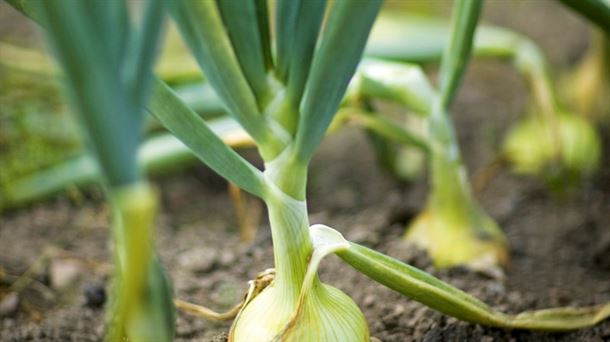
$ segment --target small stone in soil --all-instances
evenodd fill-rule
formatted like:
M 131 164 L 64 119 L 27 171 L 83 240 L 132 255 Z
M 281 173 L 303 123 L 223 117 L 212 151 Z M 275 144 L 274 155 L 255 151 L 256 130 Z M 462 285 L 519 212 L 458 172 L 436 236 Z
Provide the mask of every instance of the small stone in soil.
M 15 292 L 10 292 L 0 300 L 0 317 L 8 317 L 12 316 L 16 313 L 19 306 L 19 295 Z
M 84 293 L 86 301 L 86 305 L 91 308 L 97 309 L 102 307 L 106 300 L 106 292 L 102 284 L 96 283 L 89 283 L 84 288 Z
M 235 253 L 231 250 L 224 249 L 221 253 L 219 258 L 219 262 L 220 266 L 226 267 L 231 265 L 235 262 L 236 258 L 236 257 Z
M 199 273 L 204 273 L 212 270 L 216 264 L 217 258 L 213 249 L 209 248 L 196 247 L 181 253 L 178 257 L 178 264 L 185 269 L 192 272 Z
M 53 289 L 57 290 L 61 290 L 66 288 L 73 284 L 77 279 L 81 272 L 81 266 L 76 261 L 70 260 L 55 259 L 51 261 L 49 269 L 50 284 Z
M 363 301 L 363 305 L 366 307 L 372 307 L 375 302 L 376 298 L 374 295 L 368 294 L 370 295 L 366 295 Z

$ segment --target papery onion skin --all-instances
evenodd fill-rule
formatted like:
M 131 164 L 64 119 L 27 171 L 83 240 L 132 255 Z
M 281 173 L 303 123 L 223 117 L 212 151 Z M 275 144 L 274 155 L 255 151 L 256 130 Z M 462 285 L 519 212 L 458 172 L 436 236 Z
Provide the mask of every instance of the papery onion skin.
M 292 304 L 277 288 L 271 285 L 252 301 L 235 320 L 229 336 L 229 341 L 237 342 L 299 341 L 336 341 L 357 342 L 370 340 L 368 326 L 364 316 L 361 311 L 351 298 L 336 288 L 317 281 L 304 298 L 302 305 L 297 309 L 298 304 Z

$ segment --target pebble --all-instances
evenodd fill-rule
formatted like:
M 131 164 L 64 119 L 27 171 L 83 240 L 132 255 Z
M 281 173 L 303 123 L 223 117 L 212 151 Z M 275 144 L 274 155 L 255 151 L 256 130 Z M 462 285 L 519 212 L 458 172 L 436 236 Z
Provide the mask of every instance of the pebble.
M 214 250 L 210 249 L 211 248 L 196 247 L 183 252 L 178 255 L 178 264 L 183 268 L 189 271 L 199 273 L 204 273 L 209 271 L 213 269 L 216 263 L 217 259 Z
M 106 300 L 107 296 L 106 297 L 106 292 L 102 284 L 98 283 L 91 283 L 84 286 L 84 294 L 86 301 L 86 305 L 91 308 L 98 309 L 96 308 L 101 308 L 104 304 Z
M 366 295 L 363 300 L 363 305 L 366 307 L 372 307 L 376 300 L 376 299 L 375 295 L 369 294 L 370 295 Z
M 49 269 L 50 284 L 53 289 L 57 290 L 61 290 L 66 288 L 73 284 L 77 280 L 80 275 L 82 270 L 80 265 L 77 261 L 71 260 L 53 259 L 50 264 Z
M 19 295 L 15 292 L 10 292 L 0 300 L 0 317 L 8 317 L 12 316 L 16 313 L 19 306 Z
M 226 249 L 221 252 L 220 256 L 219 261 L 220 266 L 226 267 L 230 266 L 234 263 L 236 259 L 236 255 L 233 251 L 229 249 Z

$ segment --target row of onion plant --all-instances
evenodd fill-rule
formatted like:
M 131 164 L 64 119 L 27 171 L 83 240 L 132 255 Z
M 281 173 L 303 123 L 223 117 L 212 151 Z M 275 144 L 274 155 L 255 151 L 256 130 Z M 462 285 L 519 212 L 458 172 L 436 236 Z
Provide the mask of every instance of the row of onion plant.
M 156 208 L 156 194 L 144 179 L 136 159 L 144 108 L 203 162 L 227 180 L 263 200 L 268 209 L 275 260 L 274 278 L 255 296 L 251 296 L 237 314 L 228 339 L 235 341 L 272 340 L 369 341 L 368 326 L 360 309 L 345 293 L 319 280 L 316 268 L 326 255 L 333 253 L 370 278 L 430 307 L 463 320 L 499 327 L 562 331 L 593 325 L 610 316 L 610 304 L 586 308 L 559 308 L 508 315 L 496 311 L 471 296 L 411 266 L 344 239 L 338 231 L 323 225 L 309 226 L 306 197 L 308 165 L 338 109 L 363 55 L 365 44 L 383 1 L 361 1 L 335 0 L 322 30 L 326 1 L 281 1 L 277 2 L 275 54 L 269 30 L 268 11 L 266 1 L 148 1 L 139 26 L 130 20 L 124 1 L 117 8 L 102 2 L 76 2 L 67 0 L 16 3 L 41 22 L 64 73 L 66 87 L 76 111 L 80 116 L 115 212 L 115 235 L 117 287 L 110 313 L 110 340 L 170 340 L 173 335 L 173 306 L 169 302 L 170 290 L 153 250 L 153 219 Z M 446 210 L 462 199 L 484 224 L 488 223 L 470 197 L 447 109 L 455 95 L 470 54 L 474 31 L 482 4 L 481 0 L 460 0 L 455 2 L 450 46 L 443 52 L 439 90 L 431 89 L 429 107 L 430 151 L 434 186 L 439 188 L 429 203 L 429 211 Z M 251 138 L 264 162 L 264 170 L 259 170 L 229 147 L 218 134 L 164 82 L 149 74 L 164 7 L 169 11 L 202 70 L 227 112 Z M 495 226 L 482 232 L 496 237 Z M 148 87 L 153 88 L 147 102 Z

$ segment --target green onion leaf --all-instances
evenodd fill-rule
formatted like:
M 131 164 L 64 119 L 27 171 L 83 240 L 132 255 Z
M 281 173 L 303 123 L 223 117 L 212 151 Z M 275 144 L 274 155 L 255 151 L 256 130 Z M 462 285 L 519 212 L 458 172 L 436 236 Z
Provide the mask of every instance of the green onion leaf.
M 300 3 L 304 0 L 278 0 L 276 7 L 276 62 L 276 69 L 277 75 L 282 81 L 287 81 L 288 77 L 288 72 L 290 64 L 290 53 L 296 34 L 296 23 L 300 6 Z
M 471 50 L 474 34 L 483 3 L 482 0 L 458 0 L 456 4 L 452 20 L 452 30 L 448 48 L 444 53 L 441 63 L 440 72 L 440 108 L 446 110 L 452 102 L 470 57 Z
M 255 98 L 242 72 L 228 37 L 224 29 L 218 9 L 214 1 L 194 1 L 178 0 L 171 2 L 171 7 L 174 18 L 193 54 L 209 81 L 225 104 L 229 113 L 234 116 L 259 145 L 264 157 L 270 157 L 278 153 L 283 147 L 282 138 L 271 134 L 272 128 L 268 125 L 261 114 Z
M 443 313 L 468 322 L 510 329 L 520 329 L 554 331 L 564 331 L 573 330 L 594 325 L 610 317 L 610 303 L 603 305 L 581 308 L 568 307 L 525 312 L 514 315 L 507 315 L 494 310 L 484 303 L 470 295 L 446 283 L 423 271 L 363 246 L 350 242 L 350 247 L 337 250 L 336 254 L 353 267 L 364 274 L 384 285 L 408 297 Z
M 86 9 L 89 20 L 92 20 L 92 24 L 97 28 L 100 35 L 100 41 L 112 57 L 112 61 L 116 66 L 121 66 L 125 56 L 126 47 L 131 35 L 129 24 L 129 19 L 126 2 L 123 0 L 110 2 L 102 0 L 84 1 L 83 5 Z
M 265 192 L 265 185 L 262 173 L 225 144 L 210 128 L 200 116 L 194 112 L 185 104 L 178 97 L 166 84 L 155 78 L 151 100 L 147 108 L 162 124 L 187 146 L 192 150 L 195 155 L 216 172 L 241 188 L 259 197 L 263 197 Z
M 253 0 L 255 1 L 257 16 L 258 17 L 257 21 L 258 25 L 259 33 L 265 66 L 267 69 L 271 69 L 273 66 L 273 59 L 271 49 L 271 42 L 269 22 L 269 17 L 267 4 L 267 0 Z
M 234 50 L 244 75 L 257 98 L 259 104 L 267 102 L 268 92 L 269 92 L 266 75 L 266 69 L 264 51 L 260 31 L 252 28 L 259 27 L 258 18 L 258 14 L 256 4 L 252 1 L 216 0 L 223 22 L 226 27 Z
M 362 61 L 359 66 L 355 84 L 359 89 L 360 94 L 356 94 L 356 96 L 361 95 L 373 97 L 396 102 L 410 109 L 414 110 L 417 114 L 425 116 L 429 113 L 435 95 L 435 91 L 421 67 L 416 65 L 383 61 L 367 58 Z
M 135 103 L 141 103 L 145 102 L 145 94 L 149 93 L 152 77 L 151 71 L 156 58 L 159 38 L 163 26 L 164 6 L 162 0 L 151 0 L 146 2 L 141 27 L 130 36 L 130 41 L 122 71 L 126 83 L 133 97 Z
M 287 92 L 289 100 L 295 111 L 297 110 L 304 91 L 312 60 L 326 5 L 326 0 L 309 0 L 305 1 L 301 1 L 296 21 L 291 24 L 295 25 L 293 37 L 287 37 L 293 42 L 287 56 L 289 65 L 288 70 L 288 87 Z
M 93 38 L 102 39 L 100 32 L 88 18 L 85 2 L 64 1 L 42 2 L 32 3 L 38 5 L 46 28 L 49 32 L 48 37 L 68 79 L 71 99 L 81 114 L 81 118 L 89 134 L 95 152 L 110 184 L 115 186 L 134 182 L 140 177 L 134 157 L 139 143 L 139 128 L 134 125 L 133 114 L 138 110 L 126 95 L 126 90 L 118 78 L 110 53 Z
M 377 14 L 382 4 L 382 0 L 361 1 L 337 0 L 334 5 L 319 47 L 315 53 L 304 96 L 300 106 L 301 115 L 299 119 L 296 141 L 296 156 L 302 162 L 308 162 L 319 144 L 335 114 L 351 79 L 361 58 L 368 35 Z

